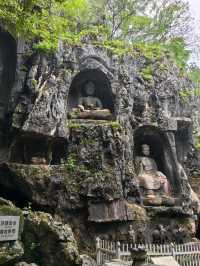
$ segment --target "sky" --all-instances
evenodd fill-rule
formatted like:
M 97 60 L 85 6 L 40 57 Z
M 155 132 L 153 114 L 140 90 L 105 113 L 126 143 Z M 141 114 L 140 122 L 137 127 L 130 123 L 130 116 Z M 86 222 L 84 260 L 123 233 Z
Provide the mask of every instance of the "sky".
M 190 4 L 192 13 L 197 19 L 200 19 L 200 0 L 188 0 Z
M 192 15 L 195 19 L 196 21 L 200 21 L 200 0 L 188 0 L 189 4 L 190 4 L 190 8 Z M 195 54 L 193 54 L 190 61 L 193 62 L 194 62 L 200 66 L 200 56 L 198 56 Z M 196 22 L 196 32 L 199 33 L 200 33 L 199 24 L 198 27 Z

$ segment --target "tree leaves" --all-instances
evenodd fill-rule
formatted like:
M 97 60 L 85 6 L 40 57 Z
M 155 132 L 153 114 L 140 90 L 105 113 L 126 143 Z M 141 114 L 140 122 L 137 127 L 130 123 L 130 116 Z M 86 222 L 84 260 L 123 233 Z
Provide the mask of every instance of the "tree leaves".
M 31 40 L 35 42 L 34 47 L 38 49 L 43 50 L 48 52 L 56 49 L 60 38 L 65 38 L 65 35 L 69 36 L 72 31 L 76 27 L 77 23 L 77 18 L 86 7 L 86 0 L 45 0 L 47 1 L 39 0 L 7 0 L 9 1 L 0 0 L 0 21 L 4 28 L 9 31 L 12 35 L 16 37 L 19 35 L 23 37 L 28 40 Z
M 102 44 L 112 44 L 120 43 L 119 48 L 113 48 L 122 51 L 121 44 L 126 47 L 131 45 L 142 47 L 154 56 L 156 51 L 149 52 L 151 47 L 156 47 L 157 51 L 168 49 L 169 52 L 181 67 L 185 66 L 189 55 L 186 48 L 185 39 L 190 29 L 189 26 L 190 17 L 187 3 L 180 0 L 89 0 L 0 0 L 0 23 L 15 37 L 20 36 L 34 43 L 34 49 L 41 50 L 47 52 L 54 51 L 58 46 L 59 39 L 72 43 L 80 43 L 84 35 L 103 36 Z

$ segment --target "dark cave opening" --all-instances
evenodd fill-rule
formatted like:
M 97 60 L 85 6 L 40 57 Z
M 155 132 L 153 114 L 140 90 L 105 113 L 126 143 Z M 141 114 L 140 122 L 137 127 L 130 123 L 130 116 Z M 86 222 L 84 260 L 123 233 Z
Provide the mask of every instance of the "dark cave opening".
M 114 112 L 114 97 L 112 93 L 111 86 L 111 85 L 108 79 L 105 74 L 101 71 L 96 69 L 92 69 L 90 70 L 85 70 L 80 72 L 74 79 L 72 83 L 69 91 L 68 100 L 68 110 L 70 110 L 78 105 L 78 99 L 81 95 L 81 97 L 87 96 L 85 92 L 84 87 L 88 82 L 92 82 L 95 86 L 95 91 L 94 96 L 98 98 L 102 102 L 103 108 L 109 109 L 113 114 Z
M 200 216 L 199 216 L 197 221 L 196 228 L 196 233 L 195 237 L 199 240 L 200 240 Z
M 189 127 L 185 127 L 187 128 L 180 129 L 177 131 L 175 135 L 176 141 L 177 157 L 179 158 L 179 162 L 183 164 L 184 164 L 185 160 L 187 157 L 189 151 L 190 151 L 192 147 L 192 143 L 191 128 Z
M 24 208 L 31 207 L 31 210 L 36 211 L 42 211 L 47 212 L 51 214 L 55 214 L 55 208 L 42 204 L 40 204 L 35 201 L 30 187 L 23 182 L 24 181 L 20 182 L 20 179 L 16 177 L 15 173 L 13 173 L 8 169 L 6 165 L 0 165 L 0 197 L 1 197 L 12 202 L 15 206 L 22 209 Z
M 38 165 L 36 164 L 58 165 L 62 163 L 62 162 L 66 160 L 67 148 L 67 144 L 65 141 L 59 140 L 53 140 L 40 136 L 29 137 L 23 136 L 25 137 L 18 138 L 14 141 L 12 146 L 11 153 L 10 161 L 16 163 L 27 164 L 33 164 Z
M 0 47 L 0 117 L 3 118 L 8 109 L 8 105 L 12 88 L 15 80 L 16 69 L 17 59 L 17 47 L 16 42 L 12 36 L 7 32 L 6 32 L 1 29 L 0 30 L 0 40 L 1 38 Z
M 67 159 L 68 145 L 65 141 L 60 141 L 62 142 L 56 142 L 52 144 L 52 154 L 51 165 L 59 165 L 64 163 Z
M 0 197 L 13 202 L 17 207 L 22 208 L 27 207 L 29 203 L 29 197 L 32 193 L 28 193 L 30 194 L 29 196 L 22 192 L 22 186 L 20 190 L 19 188 L 20 184 L 17 184 L 15 181 L 15 176 L 10 173 L 7 168 L 6 165 L 1 165 L 0 168 Z M 13 183 L 11 185 L 10 179 L 12 179 Z

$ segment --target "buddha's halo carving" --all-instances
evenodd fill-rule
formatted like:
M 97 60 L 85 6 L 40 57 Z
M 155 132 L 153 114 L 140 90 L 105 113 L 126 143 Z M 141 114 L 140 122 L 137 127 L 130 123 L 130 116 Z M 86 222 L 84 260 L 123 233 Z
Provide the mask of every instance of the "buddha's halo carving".
M 73 81 L 70 88 L 68 98 L 68 113 L 70 118 L 95 119 L 102 119 L 109 120 L 112 118 L 114 111 L 114 107 L 113 94 L 111 88 L 110 82 L 106 75 L 100 70 L 94 69 L 85 70 L 76 75 Z
M 15 79 L 16 63 L 17 60 L 16 43 L 12 36 L 8 33 L 3 31 L 0 28 L 0 40 L 1 38 L 0 47 L 0 118 L 3 119 L 5 114 L 7 111 L 10 98 L 11 90 L 14 84 Z

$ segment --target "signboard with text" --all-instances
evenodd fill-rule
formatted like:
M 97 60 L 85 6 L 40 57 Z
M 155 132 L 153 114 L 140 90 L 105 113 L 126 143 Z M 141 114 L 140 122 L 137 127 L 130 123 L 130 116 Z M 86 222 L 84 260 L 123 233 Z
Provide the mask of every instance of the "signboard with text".
M 18 240 L 19 232 L 19 230 L 20 216 L 0 216 L 0 241 L 7 241 L 14 240 Z

